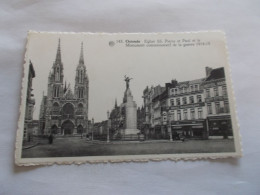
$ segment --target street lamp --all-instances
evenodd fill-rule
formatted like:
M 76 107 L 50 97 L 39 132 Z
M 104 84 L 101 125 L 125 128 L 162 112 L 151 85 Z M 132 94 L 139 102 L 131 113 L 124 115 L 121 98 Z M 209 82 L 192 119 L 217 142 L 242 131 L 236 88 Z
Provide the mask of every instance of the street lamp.
M 168 129 L 168 133 L 170 133 L 170 141 L 173 141 L 172 134 L 171 122 L 170 117 L 170 109 L 168 112 L 167 121 Z
M 110 124 L 108 123 L 110 123 L 109 118 L 109 111 L 107 111 L 107 119 L 108 117 L 107 126 L 107 142 L 110 142 L 109 133 L 109 128 Z
M 93 135 L 94 127 L 94 118 L 92 118 L 92 134 L 91 138 L 92 136 L 92 142 L 94 139 Z

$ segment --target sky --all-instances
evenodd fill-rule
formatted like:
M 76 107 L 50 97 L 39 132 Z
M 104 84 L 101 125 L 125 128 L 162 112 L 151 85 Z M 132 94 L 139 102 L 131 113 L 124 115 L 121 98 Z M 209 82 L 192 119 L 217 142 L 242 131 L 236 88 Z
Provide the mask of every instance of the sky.
M 122 103 L 123 96 L 125 89 L 124 75 L 131 77 L 130 88 L 138 107 L 143 105 L 142 93 L 144 89 L 148 86 L 164 85 L 174 79 L 178 81 L 186 81 L 205 77 L 205 67 L 208 66 L 214 68 L 227 66 L 226 56 L 226 52 L 222 33 L 187 33 L 183 34 L 179 33 L 173 34 L 107 34 L 100 33 L 96 34 L 45 33 L 30 33 L 27 48 L 25 59 L 25 66 L 29 66 L 29 59 L 32 62 L 35 70 L 36 76 L 33 80 L 33 92 L 36 100 L 35 109 L 33 117 L 37 120 L 39 117 L 39 110 L 43 93 L 46 95 L 47 91 L 47 82 L 49 72 L 55 60 L 59 37 L 61 41 L 61 56 L 64 68 L 64 82 L 70 83 L 72 89 L 74 89 L 75 72 L 79 61 L 81 42 L 83 42 L 84 54 L 84 59 L 89 79 L 89 119 L 94 118 L 96 122 L 106 120 L 107 116 L 107 111 L 113 109 L 116 98 L 118 105 Z M 164 42 L 166 40 L 179 41 L 182 46 L 160 47 L 126 47 L 125 42 L 138 41 L 142 43 L 149 41 L 156 41 L 159 39 Z M 211 43 L 204 46 L 183 46 L 188 40 L 200 40 L 200 42 Z M 110 41 L 116 43 L 111 46 Z

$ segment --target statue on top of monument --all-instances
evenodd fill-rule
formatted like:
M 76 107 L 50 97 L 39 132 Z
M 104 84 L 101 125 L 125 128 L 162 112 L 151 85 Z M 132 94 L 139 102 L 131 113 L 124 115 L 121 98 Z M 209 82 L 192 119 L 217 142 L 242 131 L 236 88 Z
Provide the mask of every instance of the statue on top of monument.
M 126 89 L 130 88 L 129 87 L 130 80 L 134 79 L 133 78 L 129 78 L 129 77 L 125 75 L 124 78 L 126 79 L 124 79 L 126 83 Z

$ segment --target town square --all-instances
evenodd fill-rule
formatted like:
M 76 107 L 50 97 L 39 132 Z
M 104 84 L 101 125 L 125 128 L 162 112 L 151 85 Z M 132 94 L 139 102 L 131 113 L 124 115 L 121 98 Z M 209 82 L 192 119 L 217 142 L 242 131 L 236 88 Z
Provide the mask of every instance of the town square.
M 169 72 L 170 79 L 163 79 L 163 77 L 147 77 L 139 71 L 135 74 L 124 70 L 124 66 L 117 65 L 116 68 L 106 69 L 102 66 L 103 60 L 95 57 L 91 58 L 91 39 L 85 42 L 83 38 L 78 38 L 76 42 L 70 42 L 63 36 L 49 36 L 52 40 L 52 48 L 43 51 L 29 57 L 27 63 L 28 78 L 26 92 L 25 110 L 23 124 L 21 158 L 25 159 L 42 158 L 109 156 L 180 154 L 229 154 L 236 151 L 236 147 L 234 139 L 234 126 L 230 105 L 230 98 L 226 67 L 222 65 L 198 65 L 194 72 L 183 71 L 179 68 Z M 117 54 L 113 51 L 118 47 L 124 48 L 134 56 L 122 53 L 128 60 L 120 57 L 119 61 L 130 65 L 124 65 L 131 67 L 131 62 L 134 58 L 137 65 L 152 59 L 151 56 L 141 55 L 138 50 L 147 51 L 141 48 L 135 49 L 128 46 L 128 40 L 138 40 L 138 44 L 149 44 L 149 52 L 155 52 L 152 47 L 164 47 L 157 39 L 157 44 L 135 39 L 130 39 L 115 41 L 108 40 L 101 40 L 102 45 L 106 43 L 104 51 L 100 51 L 112 67 L 115 63 Z M 44 59 L 48 59 L 48 68 L 37 65 Z M 198 39 L 184 39 L 185 43 L 189 40 L 196 45 Z M 185 62 L 186 59 L 175 54 L 175 58 Z M 75 52 L 72 58 L 68 58 L 68 53 Z M 121 68 L 121 73 L 112 72 Z M 156 71 L 166 72 L 158 67 Z M 212 58 L 206 57 L 207 61 L 211 62 Z M 209 47 L 208 44 L 197 47 Z M 211 57 L 217 59 L 214 52 Z M 37 52 L 38 45 L 33 51 Z M 179 52 L 176 48 L 171 51 Z M 36 44 L 40 39 L 35 39 Z M 161 62 L 160 57 L 156 61 Z M 176 72 L 182 72 L 181 76 Z M 194 58 L 199 58 L 194 54 Z M 96 65 L 102 69 L 97 69 Z M 93 73 L 95 67 L 97 71 Z M 73 49 L 70 44 L 74 45 Z

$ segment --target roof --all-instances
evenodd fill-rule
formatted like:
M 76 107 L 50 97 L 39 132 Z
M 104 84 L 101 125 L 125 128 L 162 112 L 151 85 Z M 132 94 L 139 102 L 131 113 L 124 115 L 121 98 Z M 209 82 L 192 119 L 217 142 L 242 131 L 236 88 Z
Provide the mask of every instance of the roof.
M 190 81 L 186 81 L 178 82 L 176 86 L 178 88 L 185 88 L 190 86 L 188 85 L 194 84 L 198 84 L 202 83 L 205 79 L 206 78 L 201 78 L 199 79 L 192 80 Z
M 224 67 L 220 67 L 222 68 L 217 68 L 212 70 L 210 73 L 210 75 L 206 78 L 206 82 L 207 81 L 218 79 L 225 78 Z
M 32 78 L 36 77 L 35 76 L 35 72 L 32 62 L 30 60 L 29 69 L 30 73 L 31 71 Z

